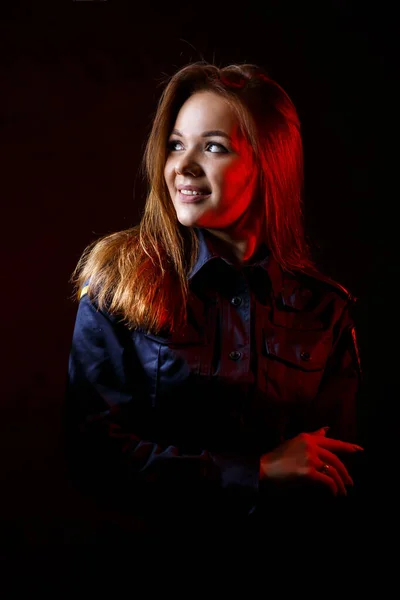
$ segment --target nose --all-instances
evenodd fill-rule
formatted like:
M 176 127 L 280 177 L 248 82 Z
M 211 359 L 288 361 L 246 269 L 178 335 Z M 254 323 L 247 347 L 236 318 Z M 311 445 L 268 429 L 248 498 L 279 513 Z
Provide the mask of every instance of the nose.
M 181 156 L 177 161 L 175 165 L 175 173 L 181 175 L 190 174 L 194 177 L 201 175 L 203 171 L 201 166 L 195 161 L 187 155 L 185 156 Z

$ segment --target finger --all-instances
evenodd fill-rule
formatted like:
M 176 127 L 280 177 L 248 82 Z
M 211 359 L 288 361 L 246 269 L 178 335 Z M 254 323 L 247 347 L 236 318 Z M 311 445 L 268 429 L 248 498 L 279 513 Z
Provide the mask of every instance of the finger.
M 310 432 L 310 435 L 320 435 L 325 436 L 327 432 L 330 428 L 329 426 L 324 426 L 313 432 Z
M 362 447 L 357 445 L 332 438 L 327 438 L 324 436 L 319 436 L 319 440 L 316 440 L 317 444 L 321 447 L 334 452 L 346 452 L 353 453 L 363 449 Z
M 330 488 L 330 489 L 334 496 L 337 496 L 338 492 L 338 487 L 336 481 L 331 477 L 320 472 L 315 469 L 312 469 L 309 476 L 312 480 L 317 481 Z
M 343 495 L 347 495 L 347 491 L 342 478 L 339 473 L 335 467 L 327 463 L 322 462 L 316 465 L 316 470 L 322 475 L 327 476 L 333 480 L 336 484 L 338 491 Z M 326 470 L 323 471 L 324 466 Z
M 343 463 L 336 455 L 331 452 L 320 447 L 317 451 L 318 455 L 322 462 L 332 466 L 335 468 L 341 477 L 345 484 L 354 485 L 354 482 L 349 474 L 347 469 Z

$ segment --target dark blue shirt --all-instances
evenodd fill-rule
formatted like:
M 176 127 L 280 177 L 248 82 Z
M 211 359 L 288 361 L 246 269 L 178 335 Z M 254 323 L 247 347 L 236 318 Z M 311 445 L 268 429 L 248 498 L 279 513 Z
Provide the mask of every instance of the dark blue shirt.
M 198 259 L 189 277 L 188 322 L 179 332 L 154 335 L 139 329 L 130 331 L 117 316 L 99 310 L 85 287 L 79 304 L 72 341 L 66 398 L 72 462 L 83 483 L 94 487 L 101 494 L 113 493 L 118 498 L 145 499 L 143 503 L 169 506 L 164 515 L 174 506 L 178 515 L 192 506 L 223 515 L 230 506 L 239 515 L 251 514 L 262 496 L 259 475 L 260 456 L 296 434 L 329 425 L 333 437 L 354 442 L 355 400 L 358 383 L 358 369 L 354 343 L 354 327 L 349 311 L 352 299 L 344 289 L 330 281 L 312 274 L 283 272 L 264 245 L 246 265 L 238 266 L 219 250 L 219 243 L 206 230 L 195 228 L 200 244 Z

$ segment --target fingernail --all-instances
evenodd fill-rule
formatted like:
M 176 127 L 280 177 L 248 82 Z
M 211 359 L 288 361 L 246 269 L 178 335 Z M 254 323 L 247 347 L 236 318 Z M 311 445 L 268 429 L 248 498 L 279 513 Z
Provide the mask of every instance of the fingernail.
M 354 486 L 354 483 L 351 477 L 348 477 L 347 479 L 347 483 L 350 485 Z
M 356 450 L 364 450 L 364 448 L 360 446 L 353 444 L 353 448 Z

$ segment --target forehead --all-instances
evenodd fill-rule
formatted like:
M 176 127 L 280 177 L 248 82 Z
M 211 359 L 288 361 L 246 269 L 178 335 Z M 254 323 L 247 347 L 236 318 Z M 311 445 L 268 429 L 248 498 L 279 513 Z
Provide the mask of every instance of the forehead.
M 187 99 L 180 109 L 175 123 L 175 127 L 184 133 L 201 133 L 206 130 L 223 129 L 226 133 L 231 134 L 236 130 L 239 124 L 238 119 L 233 109 L 224 98 L 213 92 L 209 91 L 203 91 L 195 93 Z

